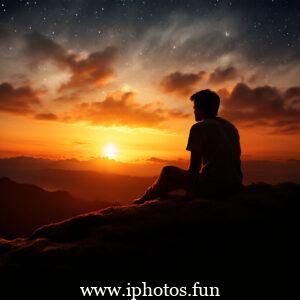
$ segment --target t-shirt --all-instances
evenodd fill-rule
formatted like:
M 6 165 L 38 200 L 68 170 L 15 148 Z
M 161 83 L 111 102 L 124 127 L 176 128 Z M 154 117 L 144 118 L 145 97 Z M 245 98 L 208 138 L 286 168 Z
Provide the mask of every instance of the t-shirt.
M 186 150 L 192 151 L 200 151 L 202 158 L 202 166 L 200 172 L 203 178 L 215 183 L 223 185 L 236 186 L 241 185 L 242 181 L 241 161 L 240 160 L 241 151 L 239 139 L 239 134 L 237 128 L 230 122 L 220 117 L 213 118 L 209 118 L 196 123 L 191 127 Z

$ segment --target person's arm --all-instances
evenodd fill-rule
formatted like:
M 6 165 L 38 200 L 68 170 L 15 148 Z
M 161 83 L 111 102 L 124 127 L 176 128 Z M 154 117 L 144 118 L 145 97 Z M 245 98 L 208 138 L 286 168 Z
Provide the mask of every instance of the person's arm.
M 193 151 L 192 149 L 190 157 L 190 162 L 188 171 L 192 172 L 193 173 L 199 173 L 201 166 L 202 160 L 202 156 L 200 152 L 198 151 Z

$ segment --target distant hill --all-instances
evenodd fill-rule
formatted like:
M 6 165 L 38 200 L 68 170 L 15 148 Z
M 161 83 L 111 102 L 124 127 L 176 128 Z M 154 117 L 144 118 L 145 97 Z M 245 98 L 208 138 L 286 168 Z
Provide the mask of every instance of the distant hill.
M 140 177 L 156 176 L 159 172 L 161 168 L 160 162 L 165 162 L 160 160 L 152 160 L 150 159 L 148 163 L 135 162 L 127 163 L 114 160 L 102 157 L 85 160 L 79 160 L 74 158 L 68 159 L 61 159 L 57 160 L 40 158 L 27 156 L 16 156 L 18 157 L 0 158 L 0 170 L 5 171 L 15 170 L 17 169 L 24 170 L 29 169 L 33 170 L 50 169 L 80 170 L 123 175 L 139 176 Z M 183 164 L 186 162 L 180 159 L 179 163 Z
M 69 293 L 85 281 L 90 285 L 99 285 L 107 279 L 134 278 L 139 280 L 163 278 L 182 280 L 187 278 L 203 282 L 211 280 L 226 287 L 223 293 L 230 291 L 241 298 L 240 290 L 254 297 L 260 285 L 268 297 L 273 292 L 278 294 L 280 289 L 289 292 L 293 286 L 286 290 L 284 285 L 295 276 L 291 269 L 299 254 L 297 247 L 298 242 L 300 185 L 292 183 L 285 183 L 273 186 L 265 184 L 250 185 L 237 194 L 222 199 L 186 198 L 169 198 L 159 201 L 155 200 L 141 205 L 132 205 L 109 208 L 78 216 L 65 221 L 44 226 L 35 231 L 30 237 L 11 241 L 0 240 L 0 272 L 7 277 L 10 273 L 14 286 L 17 281 L 16 277 L 17 273 L 21 281 L 29 275 L 30 282 L 37 276 L 43 278 L 43 283 L 55 290 L 58 279 L 70 284 L 69 289 L 64 289 Z
M 49 192 L 44 190 L 37 186 L 30 184 L 21 184 L 11 180 L 5 176 L 0 179 L 0 193 L 1 197 L 0 204 L 0 236 L 9 238 L 19 236 L 24 236 L 29 234 L 34 230 L 42 225 L 72 217 L 79 214 L 104 207 L 111 206 L 113 203 L 106 202 L 98 203 L 94 202 L 90 202 L 72 197 L 68 192 L 63 191 Z
M 136 179 L 136 184 L 131 184 L 131 194 L 127 197 L 116 193 L 114 200 L 118 201 L 119 195 L 126 203 L 126 200 L 136 196 L 150 183 L 158 176 L 163 166 L 168 165 L 174 165 L 186 169 L 189 162 L 183 159 L 173 160 L 164 160 L 153 157 L 148 160 L 148 163 L 125 163 L 102 158 L 98 158 L 82 161 L 76 159 L 54 160 L 21 156 L 20 157 L 4 158 L 0 159 L 0 176 L 6 176 L 15 180 L 35 184 L 45 188 L 51 187 L 55 189 L 67 189 L 64 187 L 57 186 L 50 182 L 46 182 L 45 170 L 87 171 L 87 173 L 81 173 L 81 176 L 94 177 L 96 181 L 101 178 L 105 177 L 105 174 L 115 175 L 117 183 L 123 178 L 119 175 L 130 177 L 129 181 L 132 182 Z M 242 167 L 244 175 L 244 184 L 259 182 L 266 182 L 272 184 L 288 181 L 300 183 L 300 160 L 291 159 L 287 160 L 246 160 L 242 161 Z M 116 191 L 115 187 L 110 182 L 106 188 Z M 99 198 L 99 195 L 92 195 L 92 199 Z M 44 180 L 38 180 L 40 173 Z M 82 194 L 76 195 L 82 198 Z M 84 198 L 88 198 L 84 193 Z
M 69 192 L 72 196 L 91 201 L 106 202 L 119 201 L 121 198 L 124 204 L 141 195 L 150 184 L 154 181 L 155 177 L 140 177 L 128 175 L 124 175 L 87 170 L 71 169 L 62 168 L 62 166 L 66 167 L 63 160 L 59 163 L 56 161 L 36 159 L 32 158 L 18 157 L 19 158 L 0 159 L 0 176 L 5 176 L 19 182 L 35 184 L 47 190 L 64 190 Z

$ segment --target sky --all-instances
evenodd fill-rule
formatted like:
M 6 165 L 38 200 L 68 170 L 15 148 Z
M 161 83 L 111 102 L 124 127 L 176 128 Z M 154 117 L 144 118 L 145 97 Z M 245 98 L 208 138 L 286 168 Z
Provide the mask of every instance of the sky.
M 194 92 L 207 88 L 215 91 L 222 97 L 219 115 L 233 122 L 239 128 L 243 159 L 300 159 L 300 16 L 300 1 L 267 0 L 263 1 L 203 1 L 199 0 L 107 1 L 80 0 L 68 1 L 0 1 L 0 157 L 23 155 L 58 159 L 67 158 L 87 159 L 107 156 L 122 161 L 141 162 L 151 159 L 186 159 L 189 154 L 185 149 L 190 128 L 195 122 L 192 103 L 189 99 Z

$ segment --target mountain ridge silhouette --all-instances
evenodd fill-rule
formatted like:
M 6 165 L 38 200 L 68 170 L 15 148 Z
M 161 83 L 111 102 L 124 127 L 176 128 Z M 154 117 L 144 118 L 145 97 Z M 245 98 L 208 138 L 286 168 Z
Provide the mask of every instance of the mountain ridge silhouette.
M 66 191 L 61 190 L 51 191 L 47 191 L 33 184 L 23 183 L 18 183 L 7 177 L 2 177 L 0 180 L 0 192 L 1 196 L 0 207 L 0 236 L 2 237 L 11 238 L 25 236 L 29 234 L 35 229 L 45 224 L 66 219 L 67 218 L 89 211 L 109 206 L 115 205 L 118 203 L 106 202 L 98 202 L 86 201 L 82 199 L 73 197 Z
M 228 266 L 239 269 L 239 262 L 245 254 L 248 260 L 242 261 L 243 266 L 251 267 L 261 261 L 262 256 L 268 262 L 267 252 L 272 251 L 270 256 L 283 249 L 276 244 L 286 242 L 295 232 L 299 222 L 297 216 L 299 208 L 300 185 L 293 183 L 285 183 L 274 185 L 260 183 L 247 186 L 244 191 L 220 200 L 198 198 L 188 199 L 176 195 L 162 200 L 154 200 L 141 205 L 130 205 L 111 207 L 76 216 L 66 220 L 40 227 L 27 238 L 20 238 L 13 240 L 0 239 L 0 269 L 8 271 L 29 272 L 40 273 L 55 274 L 63 271 L 71 276 L 79 276 L 83 274 L 99 274 L 99 270 L 108 276 L 117 268 L 122 275 L 132 268 L 141 274 L 157 272 L 168 274 L 178 268 L 192 271 L 196 266 L 210 274 L 213 266 L 223 274 Z M 207 261 L 197 261 L 197 257 L 211 257 L 210 265 Z

